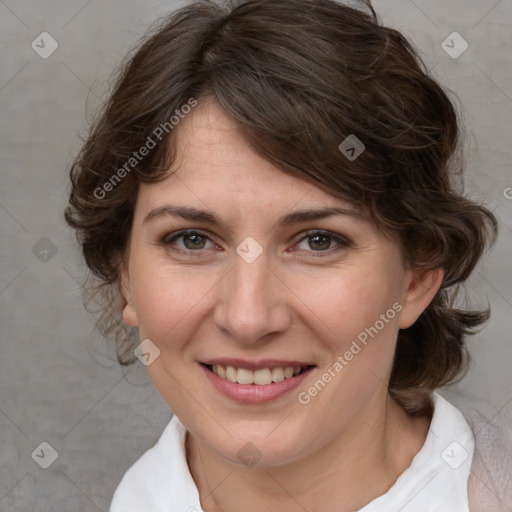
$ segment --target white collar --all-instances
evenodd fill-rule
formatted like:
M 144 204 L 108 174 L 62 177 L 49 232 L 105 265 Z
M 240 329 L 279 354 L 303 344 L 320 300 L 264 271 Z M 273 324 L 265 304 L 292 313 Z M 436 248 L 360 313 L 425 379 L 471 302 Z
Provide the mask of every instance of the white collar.
M 401 474 L 389 491 L 362 508 L 359 512 L 469 512 L 467 486 L 474 450 L 474 438 L 471 430 L 463 415 L 457 409 L 438 394 L 433 392 L 434 413 L 425 443 L 413 460 L 409 468 Z M 145 453 L 127 472 L 115 492 L 110 512 L 130 512 L 142 510 L 146 512 L 203 512 L 200 504 L 198 490 L 188 468 L 185 449 L 186 428 L 175 415 L 166 427 L 156 445 Z
M 423 446 L 414 458 L 410 466 L 399 477 L 393 486 L 384 494 L 362 508 L 360 512 L 468 512 L 468 482 L 475 446 L 473 433 L 466 420 L 459 410 L 437 393 L 432 394 L 434 410 L 428 434 Z
M 175 414 L 156 444 L 142 455 L 129 469 L 125 474 L 114 495 L 109 512 L 203 512 L 200 503 L 198 490 L 188 468 L 185 449 L 186 429 Z

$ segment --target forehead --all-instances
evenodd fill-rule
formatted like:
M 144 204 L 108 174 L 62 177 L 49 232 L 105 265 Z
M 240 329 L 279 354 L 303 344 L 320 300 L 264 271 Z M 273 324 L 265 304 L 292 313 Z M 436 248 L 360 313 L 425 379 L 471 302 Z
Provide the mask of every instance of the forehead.
M 200 102 L 196 108 L 182 120 L 173 132 L 175 152 L 175 159 L 169 170 L 169 177 L 156 184 L 141 184 L 142 195 L 147 196 L 153 203 L 172 198 L 203 205 L 212 203 L 236 206 L 243 210 L 243 205 L 255 202 L 259 203 L 260 209 L 272 205 L 280 205 L 288 209 L 298 202 L 302 208 L 319 206 L 328 207 L 342 207 L 356 211 L 362 216 L 364 210 L 361 206 L 334 196 L 304 178 L 287 174 L 273 164 L 256 153 L 247 143 L 242 136 L 238 126 L 215 101 L 209 99 Z
M 170 170 L 178 170 L 181 176 L 185 174 L 190 178 L 212 183 L 223 179 L 227 181 L 254 187 L 264 183 L 284 186 L 299 189 L 307 189 L 312 188 L 310 184 L 293 176 L 285 174 L 253 151 L 244 139 L 237 124 L 229 117 L 215 101 L 208 99 L 197 106 L 195 110 L 181 122 L 175 134 L 175 140 L 176 158 Z

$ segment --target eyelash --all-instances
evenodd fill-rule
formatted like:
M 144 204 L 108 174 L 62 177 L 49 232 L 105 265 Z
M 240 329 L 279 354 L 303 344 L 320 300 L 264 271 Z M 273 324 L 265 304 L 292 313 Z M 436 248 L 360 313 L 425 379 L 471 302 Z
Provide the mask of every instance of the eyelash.
M 197 229 L 191 230 L 182 230 L 175 233 L 170 233 L 161 238 L 160 244 L 165 247 L 170 249 L 175 252 L 188 255 L 192 255 L 196 257 L 202 256 L 201 252 L 205 249 L 199 249 L 195 250 L 189 249 L 183 249 L 176 246 L 173 243 L 177 240 L 187 235 L 199 235 L 214 243 L 207 232 Z M 328 231 L 320 230 L 308 230 L 302 238 L 296 243 L 298 244 L 303 241 L 316 236 L 321 236 L 329 238 L 337 243 L 338 247 L 318 251 L 310 250 L 306 252 L 314 253 L 322 253 L 330 255 L 334 252 L 351 247 L 352 246 L 352 242 L 346 238 L 332 233 Z M 321 256 L 311 256 L 314 257 L 323 257 Z

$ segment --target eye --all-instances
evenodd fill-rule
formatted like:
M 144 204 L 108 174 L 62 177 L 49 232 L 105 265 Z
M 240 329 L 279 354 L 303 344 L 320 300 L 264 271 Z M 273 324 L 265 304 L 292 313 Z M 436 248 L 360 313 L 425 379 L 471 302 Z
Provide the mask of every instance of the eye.
M 161 241 L 162 245 L 169 247 L 180 252 L 195 251 L 211 248 L 215 248 L 216 246 L 210 239 L 207 233 L 197 230 L 187 230 L 165 235 Z M 209 247 L 205 247 L 208 242 L 212 245 Z M 180 239 L 182 240 L 182 244 L 176 243 Z M 176 247 L 170 247 L 174 245 Z
M 302 250 L 305 250 L 309 252 L 331 252 L 332 248 L 334 251 L 349 247 L 351 243 L 348 239 L 335 235 L 327 231 L 314 230 L 307 232 L 305 237 L 300 240 L 296 247 Z M 336 245 L 333 247 L 333 243 Z
M 214 249 L 218 247 L 211 239 L 209 234 L 200 230 L 183 230 L 173 233 L 166 234 L 162 239 L 160 243 L 165 247 L 176 252 L 190 254 L 195 252 L 199 256 L 202 250 Z M 327 231 L 319 230 L 306 231 L 306 235 L 290 250 L 294 251 L 298 249 L 308 252 L 323 253 L 330 253 L 335 252 L 351 246 L 351 242 L 345 238 Z

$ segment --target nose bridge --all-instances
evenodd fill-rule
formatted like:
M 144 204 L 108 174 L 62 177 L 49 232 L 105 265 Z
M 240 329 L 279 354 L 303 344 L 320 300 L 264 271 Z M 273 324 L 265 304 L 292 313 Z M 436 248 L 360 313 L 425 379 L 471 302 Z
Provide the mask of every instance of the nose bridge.
M 271 273 L 268 267 L 268 259 L 266 255 L 262 255 L 253 262 L 248 262 L 240 257 L 236 258 L 231 280 L 231 293 L 237 296 L 246 307 L 258 307 L 258 302 L 263 303 L 263 297 L 266 288 L 268 289 Z
M 268 256 L 264 252 L 253 261 L 247 260 L 237 254 L 234 260 L 234 267 L 225 280 L 220 298 L 216 308 L 215 319 L 217 326 L 224 331 L 229 331 L 232 336 L 240 342 L 251 343 L 256 342 L 271 332 L 281 332 L 286 329 L 289 321 L 288 315 L 278 281 L 268 266 Z

